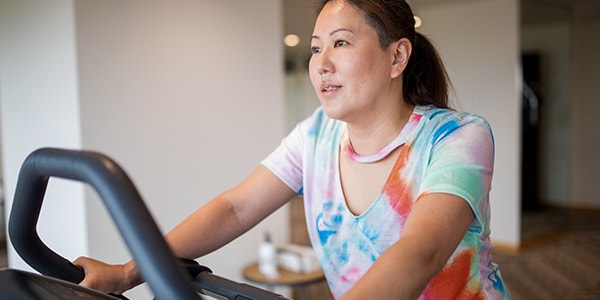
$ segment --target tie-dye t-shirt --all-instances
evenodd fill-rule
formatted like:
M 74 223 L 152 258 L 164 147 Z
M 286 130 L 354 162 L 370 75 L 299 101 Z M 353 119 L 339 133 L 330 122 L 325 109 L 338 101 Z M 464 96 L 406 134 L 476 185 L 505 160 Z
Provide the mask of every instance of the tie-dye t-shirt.
M 358 216 L 351 213 L 347 207 L 340 182 L 339 167 L 340 144 L 346 129 L 345 123 L 328 118 L 322 108 L 317 109 L 311 116 L 299 124 L 262 163 L 292 189 L 303 195 L 308 232 L 312 243 L 334 297 L 339 298 L 351 288 L 387 248 L 401 238 L 403 226 L 415 202 L 421 197 L 429 193 L 447 193 L 459 196 L 469 204 L 475 216 L 474 221 L 442 271 L 429 282 L 420 299 L 510 299 L 510 295 L 503 282 L 497 265 L 492 262 L 489 224 L 490 214 L 488 195 L 492 179 L 494 148 L 491 130 L 486 120 L 477 115 L 426 106 L 416 106 L 402 134 L 406 138 L 398 158 L 381 192 L 367 210 Z

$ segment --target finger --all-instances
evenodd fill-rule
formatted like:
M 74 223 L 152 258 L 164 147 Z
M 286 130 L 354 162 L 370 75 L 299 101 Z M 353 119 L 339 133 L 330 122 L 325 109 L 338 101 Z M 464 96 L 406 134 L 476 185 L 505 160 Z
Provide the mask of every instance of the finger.
M 78 266 L 84 269 L 89 265 L 91 259 L 86 257 L 79 257 L 72 262 L 75 266 Z

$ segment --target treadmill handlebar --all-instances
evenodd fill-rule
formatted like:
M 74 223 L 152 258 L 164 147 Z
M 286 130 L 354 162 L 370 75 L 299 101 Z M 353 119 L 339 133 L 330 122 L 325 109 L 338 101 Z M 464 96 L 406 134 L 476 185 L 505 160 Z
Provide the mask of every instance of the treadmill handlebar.
M 10 239 L 17 253 L 31 266 L 42 274 L 77 283 L 85 277 L 82 270 L 47 247 L 38 235 L 36 228 L 49 178 L 55 177 L 83 182 L 92 186 L 99 195 L 114 221 L 136 262 L 143 278 L 149 285 L 157 299 L 201 299 L 190 278 L 168 247 L 160 231 L 130 178 L 116 162 L 104 155 L 96 152 L 50 148 L 41 148 L 31 153 L 22 164 L 15 193 L 8 226 Z

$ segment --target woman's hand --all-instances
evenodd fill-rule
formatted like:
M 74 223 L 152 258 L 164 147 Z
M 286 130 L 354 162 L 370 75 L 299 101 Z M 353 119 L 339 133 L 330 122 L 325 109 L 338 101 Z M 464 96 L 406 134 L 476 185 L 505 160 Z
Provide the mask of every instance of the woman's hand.
M 87 288 L 107 293 L 121 294 L 142 282 L 134 262 L 132 261 L 126 264 L 120 265 L 112 265 L 93 259 L 86 257 L 79 257 L 72 263 L 75 265 L 83 269 L 85 276 L 83 280 L 78 284 Z

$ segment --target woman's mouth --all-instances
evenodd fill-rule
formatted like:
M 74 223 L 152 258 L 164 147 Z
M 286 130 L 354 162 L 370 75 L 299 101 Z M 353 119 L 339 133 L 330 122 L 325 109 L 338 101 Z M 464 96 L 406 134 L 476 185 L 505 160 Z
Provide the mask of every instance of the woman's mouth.
M 342 86 L 334 85 L 324 85 L 321 87 L 321 91 L 324 93 L 329 93 L 334 92 L 340 89 L 341 87 Z

